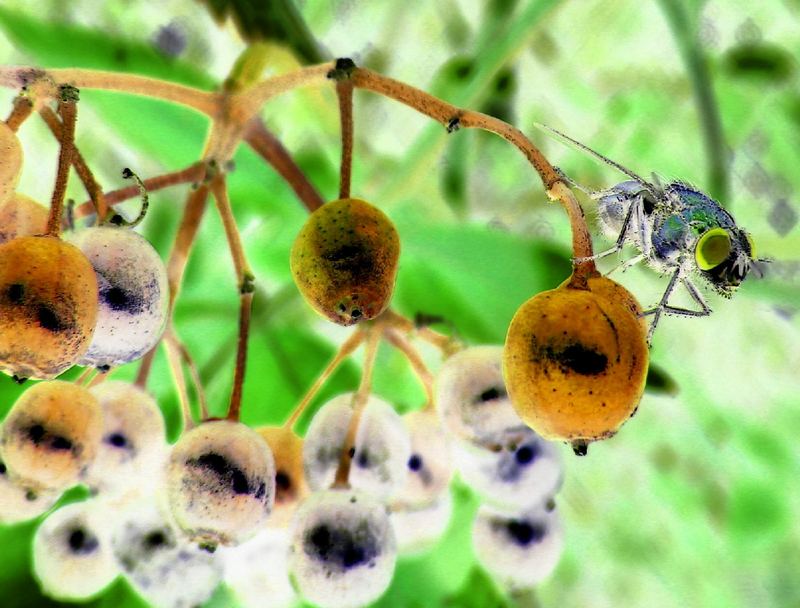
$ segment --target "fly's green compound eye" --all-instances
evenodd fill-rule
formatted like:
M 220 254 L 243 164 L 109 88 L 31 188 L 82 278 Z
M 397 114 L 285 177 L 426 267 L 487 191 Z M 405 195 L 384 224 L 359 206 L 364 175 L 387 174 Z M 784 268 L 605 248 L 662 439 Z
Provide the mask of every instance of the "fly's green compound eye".
M 731 247 L 731 241 L 728 232 L 722 228 L 715 228 L 708 231 L 701 236 L 695 249 L 695 256 L 698 266 L 703 270 L 710 270 L 725 261 L 730 253 Z

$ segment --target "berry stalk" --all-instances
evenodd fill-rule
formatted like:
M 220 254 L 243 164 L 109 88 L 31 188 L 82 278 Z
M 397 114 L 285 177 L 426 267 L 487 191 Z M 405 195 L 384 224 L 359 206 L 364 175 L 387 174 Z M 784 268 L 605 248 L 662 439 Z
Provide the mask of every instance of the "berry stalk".
M 410 341 L 396 330 L 391 328 L 384 329 L 384 337 L 403 354 L 411 366 L 417 376 L 425 391 L 427 399 L 424 409 L 429 410 L 433 408 L 434 402 L 433 383 L 434 379 L 432 374 L 425 363 L 420 354 Z
M 29 117 L 33 109 L 33 104 L 28 97 L 18 96 L 14 100 L 12 110 L 6 120 L 6 124 L 12 131 L 16 132 L 21 124 Z
M 84 186 L 91 200 L 91 204 L 96 212 L 99 218 L 104 218 L 108 212 L 108 208 L 102 188 L 97 182 L 82 155 L 73 143 L 72 165 Z M 39 114 L 50 130 L 53 135 L 61 142 L 63 133 L 63 125 L 61 121 L 49 106 L 41 106 L 39 109 Z
M 77 114 L 78 89 L 64 84 L 60 89 L 60 95 L 58 109 L 62 119 L 58 164 L 55 185 L 52 197 L 47 228 L 47 234 L 51 236 L 59 236 L 61 229 L 61 223 L 66 189 L 70 168 L 74 154 L 74 138 Z

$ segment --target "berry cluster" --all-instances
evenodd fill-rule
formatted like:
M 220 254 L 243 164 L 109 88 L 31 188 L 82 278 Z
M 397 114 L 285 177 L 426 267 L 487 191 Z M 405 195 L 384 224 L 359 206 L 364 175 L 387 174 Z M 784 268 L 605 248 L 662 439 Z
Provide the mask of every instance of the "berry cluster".
M 563 548 L 563 534 L 554 500 L 565 474 L 557 440 L 570 442 L 577 453 L 585 453 L 588 442 L 609 437 L 634 413 L 643 389 L 648 357 L 645 328 L 637 302 L 627 291 L 595 270 L 582 213 L 558 174 L 524 136 L 498 120 L 449 105 L 340 59 L 334 66 L 312 66 L 284 84 L 319 78 L 335 81 L 341 108 L 343 156 L 339 199 L 323 204 L 316 196 L 303 198 L 311 213 L 296 237 L 288 265 L 303 299 L 327 321 L 352 328 L 350 337 L 283 425 L 253 429 L 240 421 L 254 283 L 228 197 L 225 173 L 239 137 L 244 137 L 274 165 L 274 143 L 255 115 L 261 103 L 279 90 L 279 84 L 236 82 L 217 96 L 183 89 L 169 93 L 214 118 L 203 161 L 185 171 L 142 182 L 126 168 L 122 176 L 136 178 L 138 186 L 106 195 L 97 185 L 74 143 L 78 90 L 52 76 L 31 82 L 8 122 L 0 125 L 0 369 L 19 380 L 44 380 L 25 391 L 4 420 L 0 434 L 0 521 L 11 524 L 48 512 L 65 489 L 82 483 L 91 489 L 91 499 L 52 511 L 39 526 L 34 543 L 34 570 L 45 594 L 78 602 L 93 597 L 119 575 L 154 606 L 197 606 L 224 580 L 245 606 L 289 606 L 302 599 L 324 608 L 359 607 L 378 599 L 390 584 L 398 556 L 429 550 L 446 531 L 452 508 L 449 486 L 455 473 L 482 499 L 472 529 L 476 559 L 509 591 L 529 589 L 554 570 Z M 536 295 L 516 312 L 504 346 L 467 347 L 452 337 L 413 323 L 390 308 L 400 257 L 400 238 L 390 218 L 370 203 L 350 196 L 352 141 L 352 89 L 359 85 L 413 104 L 449 127 L 479 127 L 497 132 L 522 149 L 540 172 L 552 197 L 561 200 L 572 221 L 576 254 L 573 276 L 558 289 Z M 240 318 L 233 388 L 226 418 L 210 417 L 195 367 L 172 322 L 172 309 L 207 196 L 213 195 L 224 226 L 238 281 Z M 62 146 L 50 212 L 15 191 L 23 157 L 15 131 L 27 114 L 37 108 Z M 147 187 L 160 187 L 193 181 L 171 257 L 166 265 L 147 241 L 132 229 L 147 211 Z M 429 398 L 423 408 L 402 416 L 370 386 L 380 340 L 401 351 L 421 381 Z M 153 354 L 159 344 L 165 347 L 184 413 L 184 431 L 170 446 L 159 407 L 145 390 Z M 365 345 L 362 379 L 357 389 L 337 396 L 317 409 L 303 438 L 293 428 L 331 373 L 361 344 Z M 75 228 L 74 212 L 64 217 L 64 195 L 70 167 L 74 165 L 92 199 L 76 215 L 94 217 L 92 225 Z M 142 193 L 144 210 L 136 222 L 126 222 L 110 205 Z M 422 339 L 439 348 L 445 360 L 434 376 L 413 341 Z M 143 359 L 135 385 L 107 378 L 118 366 Z M 201 408 L 199 420 L 189 406 L 183 363 L 190 368 Z M 92 368 L 74 383 L 54 379 L 75 364 Z M 137 93 L 147 89 L 146 82 L 136 80 Z

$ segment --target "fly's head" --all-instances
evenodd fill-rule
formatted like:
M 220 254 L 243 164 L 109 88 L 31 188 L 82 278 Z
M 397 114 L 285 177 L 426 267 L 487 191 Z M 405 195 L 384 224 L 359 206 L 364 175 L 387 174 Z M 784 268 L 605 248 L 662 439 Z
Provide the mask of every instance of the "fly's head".
M 716 227 L 706 231 L 698 239 L 695 248 L 695 261 L 699 270 L 705 279 L 723 296 L 730 297 L 748 275 L 755 260 L 754 244 L 749 234 L 745 231 L 737 227 L 728 228 Z

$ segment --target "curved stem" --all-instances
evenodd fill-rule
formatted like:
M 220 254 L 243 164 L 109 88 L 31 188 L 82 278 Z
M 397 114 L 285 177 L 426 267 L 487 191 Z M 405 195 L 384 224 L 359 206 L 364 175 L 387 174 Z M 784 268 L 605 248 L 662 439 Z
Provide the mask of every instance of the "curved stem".
M 300 87 L 323 83 L 327 81 L 328 75 L 332 68 L 331 62 L 318 65 L 305 67 L 295 71 L 273 77 L 232 96 L 230 107 L 230 114 L 232 118 L 241 124 L 247 123 L 260 109 L 267 101 L 286 92 Z
M 178 84 L 142 76 L 87 69 L 73 68 L 44 70 L 22 66 L 0 66 L 0 86 L 15 88 L 26 87 L 34 91 L 36 95 L 53 98 L 57 97 L 59 84 L 65 83 L 77 88 L 110 90 L 131 94 L 152 97 L 181 104 L 213 117 L 218 113 L 218 105 L 219 95 Z
M 585 288 L 588 278 L 599 276 L 594 261 L 590 259 L 593 255 L 593 251 L 591 238 L 582 209 L 574 195 L 564 182 L 559 181 L 546 191 L 552 199 L 560 201 L 568 216 L 570 222 L 572 234 L 573 262 L 573 274 L 569 285 L 576 288 Z
M 351 78 L 354 86 L 372 91 L 396 100 L 441 123 L 451 132 L 461 128 L 477 128 L 489 131 L 499 135 L 517 147 L 526 157 L 536 170 L 548 191 L 557 182 L 562 181 L 561 177 L 534 144 L 518 129 L 498 119 L 479 112 L 462 109 L 441 100 L 419 89 L 364 68 L 354 68 Z
M 281 143 L 264 125 L 262 120 L 256 117 L 249 122 L 245 130 L 244 139 L 256 153 L 260 155 L 286 181 L 309 212 L 313 212 L 325 202 L 319 193 L 310 182 L 307 177 L 294 161 L 286 149 Z
M 434 400 L 433 382 L 434 378 L 417 349 L 403 336 L 393 329 L 388 328 L 383 331 L 386 339 L 402 353 L 408 361 L 423 386 L 427 398 L 427 402 L 424 409 L 428 410 L 433 408 Z
M 147 192 L 151 192 L 175 185 L 194 182 L 202 181 L 206 174 L 207 166 L 205 162 L 200 161 L 183 170 L 166 174 L 143 180 L 142 183 Z M 140 195 L 141 189 L 139 184 L 107 192 L 102 195 L 107 206 L 112 206 Z M 79 219 L 95 212 L 95 206 L 91 200 L 83 203 L 75 209 L 75 218 Z

